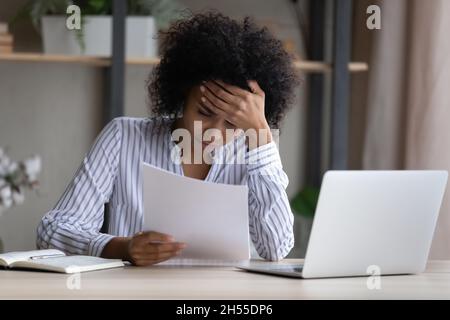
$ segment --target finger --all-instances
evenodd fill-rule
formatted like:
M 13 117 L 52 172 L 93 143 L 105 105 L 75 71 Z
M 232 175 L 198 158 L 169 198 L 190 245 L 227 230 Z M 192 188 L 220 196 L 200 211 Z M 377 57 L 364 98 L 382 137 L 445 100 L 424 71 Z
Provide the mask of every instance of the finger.
M 179 242 L 175 242 L 173 243 L 166 243 L 162 244 L 150 243 L 145 243 L 134 248 L 133 253 L 134 256 L 140 256 L 154 254 L 162 253 L 180 251 L 187 247 L 186 243 Z
M 163 262 L 172 258 L 176 257 L 179 254 L 177 254 L 173 256 L 167 258 L 167 257 L 155 260 L 142 260 L 141 263 L 143 263 L 138 265 L 144 266 L 155 265 L 159 263 Z
M 212 81 L 207 81 L 209 82 L 206 82 L 202 85 L 200 87 L 201 92 L 203 93 L 208 89 L 217 97 L 222 100 L 232 105 L 237 105 L 240 101 L 239 97 L 235 96 L 224 89 L 219 85 Z
M 209 102 L 213 104 L 217 107 L 225 112 L 229 112 L 234 109 L 234 107 L 228 103 L 223 100 L 219 98 L 213 93 L 209 87 L 205 85 L 207 89 L 203 90 L 202 95 L 209 100 Z M 201 100 L 204 102 L 206 101 Z
M 165 245 L 159 244 L 155 244 L 149 243 L 151 244 L 145 244 L 141 246 L 136 248 L 133 252 L 134 256 L 143 256 L 147 255 L 171 252 L 173 252 L 182 250 L 186 248 L 186 244 L 185 243 L 163 244 Z
M 154 262 L 154 264 L 157 264 L 163 262 L 172 258 L 176 257 L 177 255 L 171 257 L 170 258 L 160 259 Z
M 135 257 L 134 258 L 135 261 L 154 261 L 163 259 L 168 259 L 181 253 L 181 251 L 179 250 L 177 251 L 161 253 L 155 253 L 142 255 L 138 255 Z
M 242 98 L 246 98 L 247 95 L 251 93 L 250 92 L 239 87 L 232 85 L 226 83 L 221 80 L 215 80 L 215 82 L 234 95 L 239 97 Z
M 208 97 L 204 96 L 202 96 L 201 99 L 201 103 L 209 109 L 214 113 L 221 116 L 226 118 L 228 115 L 228 113 L 224 110 L 218 107 L 210 101 Z
M 235 116 L 236 110 L 235 112 L 236 107 L 232 107 L 231 110 L 224 110 L 218 107 L 214 104 L 206 97 L 202 97 L 201 99 L 202 103 L 214 113 L 223 117 L 232 125 L 236 127 L 237 127 L 236 120 L 237 122 L 236 114 Z
M 144 247 L 144 252 L 149 253 L 161 253 L 178 251 L 183 249 L 187 247 L 185 243 L 175 242 L 176 243 L 158 244 L 149 244 Z
M 138 243 L 142 244 L 143 243 L 158 242 L 156 241 L 163 242 L 172 242 L 175 240 L 172 236 L 165 234 L 153 231 L 148 231 L 144 232 L 140 232 L 138 235 L 137 239 L 136 239 Z
M 256 80 L 250 80 L 247 82 L 249 86 L 255 94 L 262 96 L 264 95 L 264 91 L 262 90 Z

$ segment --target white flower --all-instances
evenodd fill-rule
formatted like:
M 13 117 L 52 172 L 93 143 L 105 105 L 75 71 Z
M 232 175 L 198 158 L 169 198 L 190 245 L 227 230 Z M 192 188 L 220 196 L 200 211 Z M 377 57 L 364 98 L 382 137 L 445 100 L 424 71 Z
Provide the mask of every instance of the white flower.
M 10 163 L 10 160 L 8 156 L 4 154 L 1 156 L 0 157 L 0 167 L 8 167 Z
M 14 191 L 12 193 L 12 199 L 15 205 L 16 204 L 22 204 L 24 201 L 24 196 L 23 192 L 19 191 L 20 192 Z
M 5 154 L 1 154 L 3 155 L 0 155 L 0 176 L 4 176 L 4 175 L 8 174 L 8 169 L 10 164 L 10 160 Z
M 4 187 L 0 189 L 0 199 L 2 203 L 3 207 L 7 208 L 6 209 L 11 207 L 13 203 L 12 195 L 12 191 L 10 187 L 11 186 L 4 186 Z
M 11 174 L 15 172 L 18 168 L 18 163 L 16 162 L 11 162 L 7 168 L 7 170 L 6 168 L 7 174 Z
M 11 197 L 12 193 L 12 191 L 10 187 L 11 186 L 4 186 L 4 187 L 0 189 L 0 197 L 1 199 L 5 199 Z
M 1 147 L 0 149 L 0 214 L 13 206 L 24 202 L 24 188 L 33 188 L 33 186 L 37 184 L 37 177 L 41 170 L 41 158 L 36 155 L 20 163 L 12 161 L 5 153 Z
M 33 157 L 28 159 L 24 161 L 24 164 L 25 172 L 31 182 L 37 181 L 37 177 L 41 170 L 41 160 L 39 156 L 35 156 Z

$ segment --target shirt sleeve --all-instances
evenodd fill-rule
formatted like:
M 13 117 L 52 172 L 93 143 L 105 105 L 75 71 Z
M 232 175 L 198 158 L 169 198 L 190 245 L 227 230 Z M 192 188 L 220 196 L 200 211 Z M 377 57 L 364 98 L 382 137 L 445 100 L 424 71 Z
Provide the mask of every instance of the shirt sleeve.
M 262 258 L 275 261 L 283 259 L 290 251 L 294 245 L 293 222 L 293 216 L 287 195 L 285 190 L 289 182 L 286 174 L 283 170 L 281 161 L 277 147 L 274 141 L 270 143 L 251 150 L 246 153 L 246 159 L 248 175 L 249 199 L 249 225 L 251 238 L 258 253 Z
M 37 239 L 36 244 L 39 249 L 55 248 L 70 254 L 100 256 L 104 247 L 114 236 L 100 232 L 104 219 L 104 205 L 109 201 L 118 169 L 121 139 L 121 132 L 118 119 L 114 119 L 105 126 L 86 155 L 68 186 L 54 208 L 43 217 L 37 229 Z

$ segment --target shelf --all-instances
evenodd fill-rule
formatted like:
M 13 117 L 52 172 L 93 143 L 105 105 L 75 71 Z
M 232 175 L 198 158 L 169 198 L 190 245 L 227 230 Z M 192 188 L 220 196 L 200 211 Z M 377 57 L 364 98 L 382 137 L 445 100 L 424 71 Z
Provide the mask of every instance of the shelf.
M 331 73 L 333 68 L 334 67 L 330 64 L 319 61 L 295 61 L 294 64 L 295 67 L 302 71 L 312 73 Z M 368 64 L 364 62 L 350 62 L 348 65 L 349 72 L 354 73 L 361 72 L 365 72 L 369 70 Z
M 109 58 L 103 58 L 84 56 L 55 55 L 48 55 L 36 53 L 13 53 L 11 54 L 0 54 L 0 61 L 25 62 L 42 62 L 69 63 L 74 63 L 91 65 L 96 66 L 106 66 L 110 65 Z
M 60 63 L 69 63 L 82 64 L 100 67 L 108 67 L 111 63 L 111 59 L 107 57 L 81 56 L 59 55 L 50 55 L 38 53 L 13 53 L 11 54 L 0 54 L 0 61 L 23 62 L 37 62 Z M 318 61 L 295 61 L 294 63 L 295 67 L 304 72 L 315 73 L 330 73 L 333 65 Z M 154 65 L 159 62 L 159 58 L 131 58 L 126 60 L 127 65 Z M 364 62 L 351 62 L 349 65 L 349 71 L 353 73 L 356 72 L 364 72 L 368 70 L 368 64 Z

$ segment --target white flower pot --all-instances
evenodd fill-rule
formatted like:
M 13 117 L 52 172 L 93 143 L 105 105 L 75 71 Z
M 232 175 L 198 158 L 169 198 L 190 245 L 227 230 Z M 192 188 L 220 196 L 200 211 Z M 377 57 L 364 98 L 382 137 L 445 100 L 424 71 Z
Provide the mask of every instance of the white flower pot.
M 66 29 L 66 16 L 45 16 L 41 19 L 43 42 L 43 49 L 45 54 L 81 55 L 96 56 L 111 56 L 112 48 L 112 16 L 84 16 L 85 22 L 82 26 L 84 37 L 85 48 L 84 53 L 77 39 L 77 31 Z M 137 57 L 156 57 L 158 53 L 157 30 L 154 18 L 150 16 L 131 16 L 126 18 L 126 58 Z

